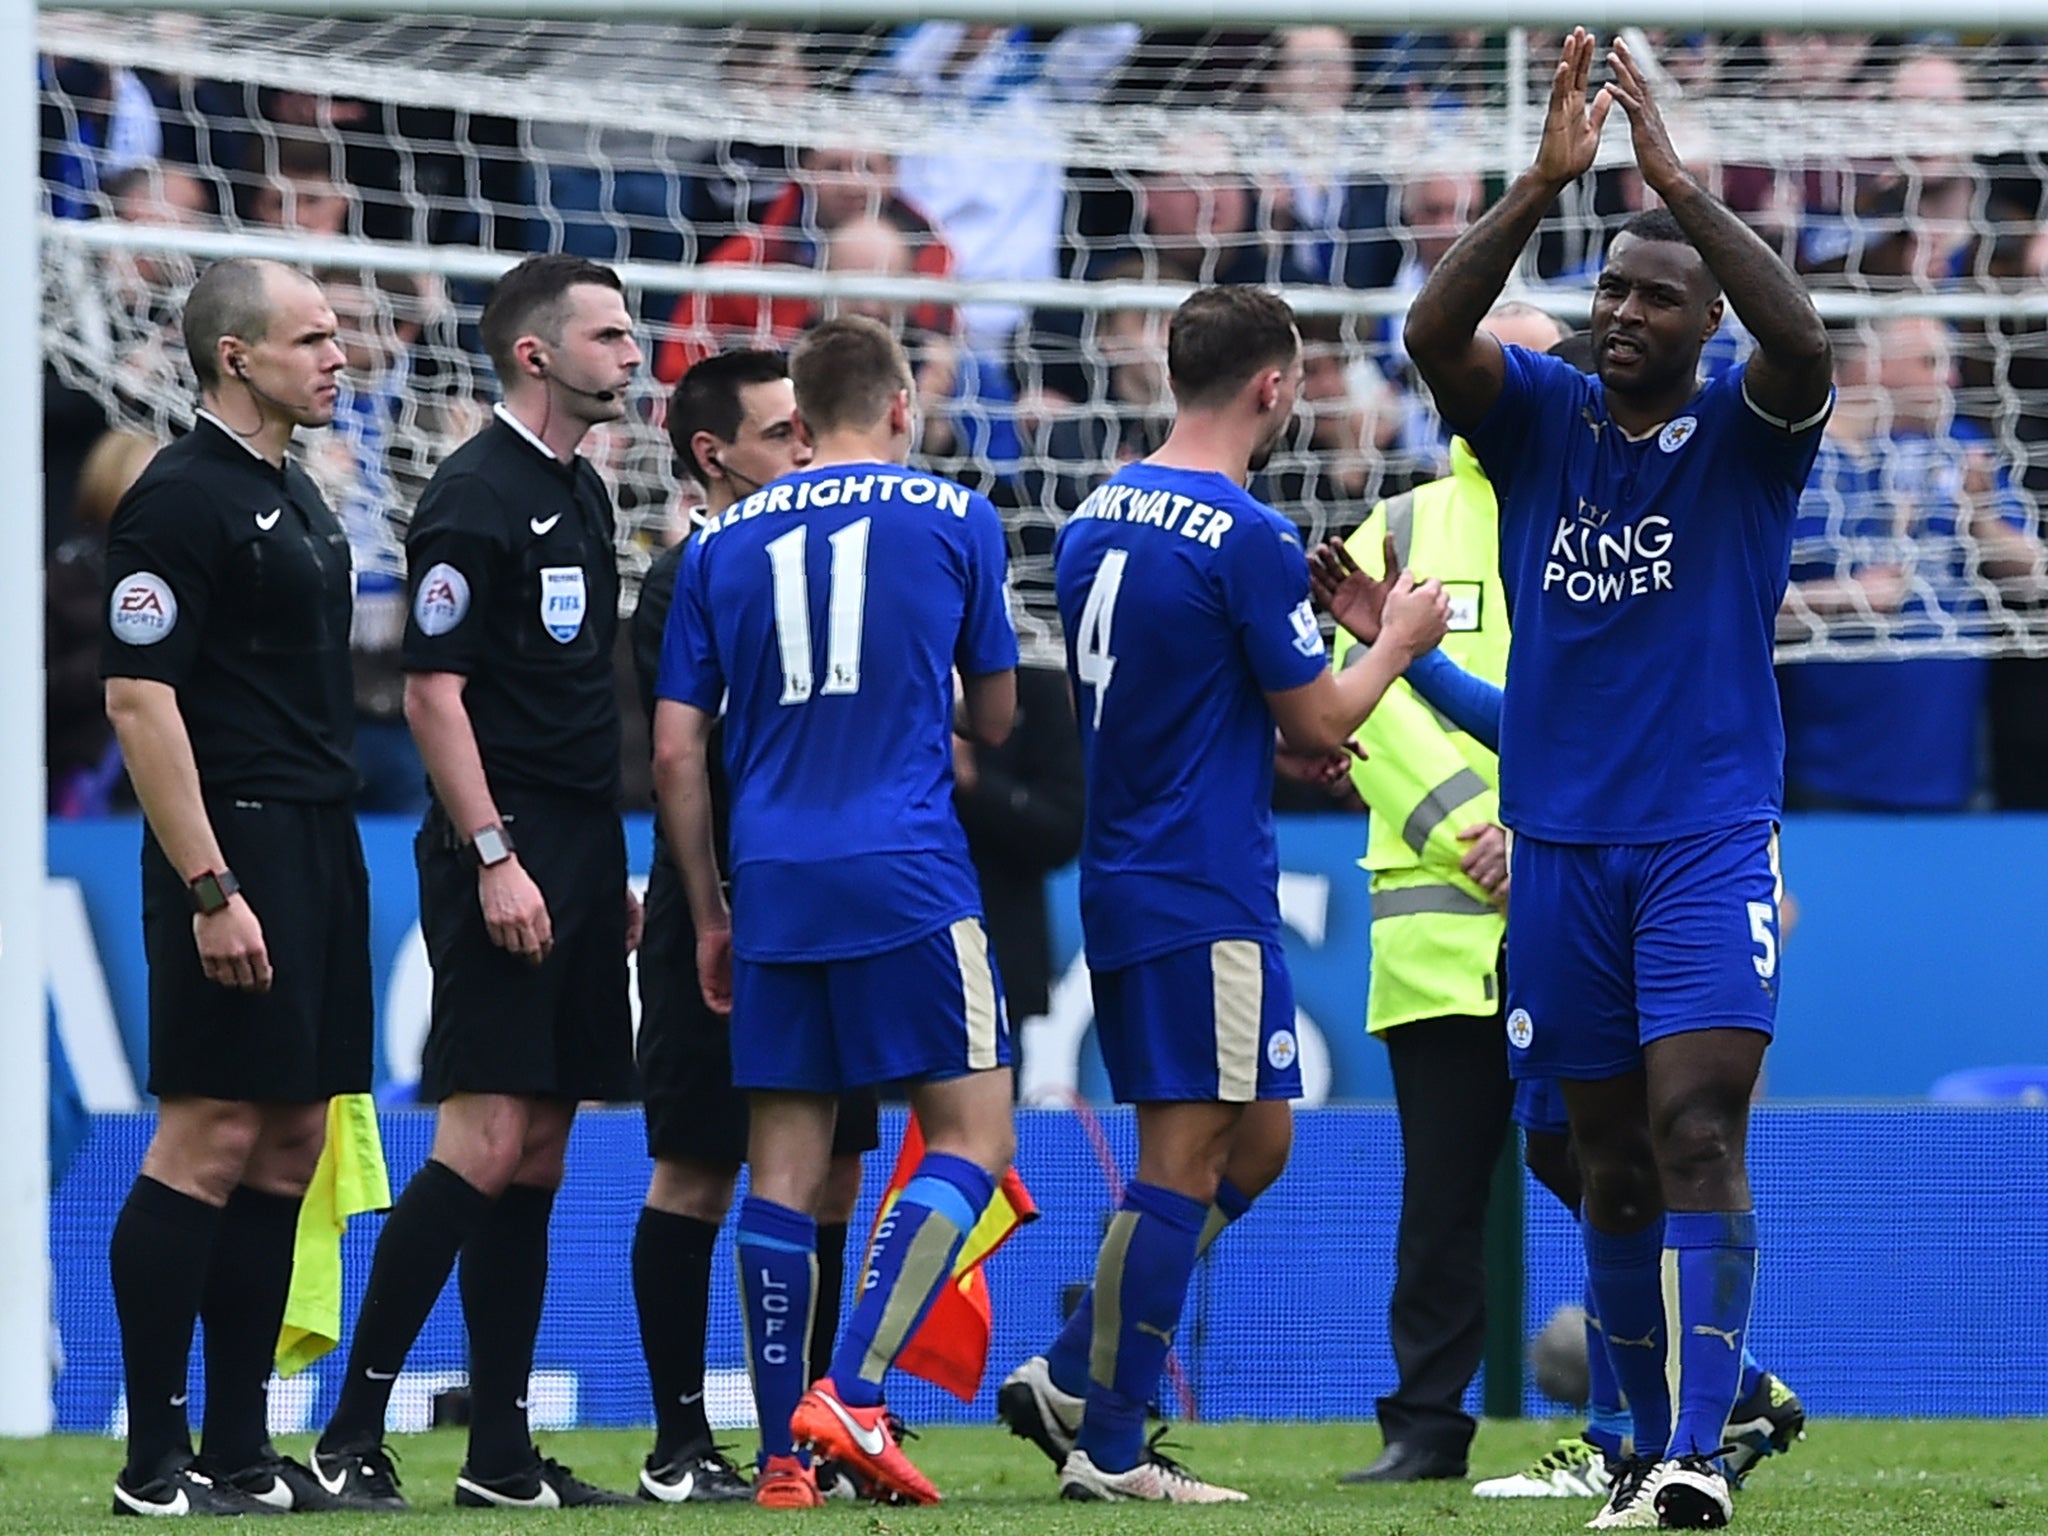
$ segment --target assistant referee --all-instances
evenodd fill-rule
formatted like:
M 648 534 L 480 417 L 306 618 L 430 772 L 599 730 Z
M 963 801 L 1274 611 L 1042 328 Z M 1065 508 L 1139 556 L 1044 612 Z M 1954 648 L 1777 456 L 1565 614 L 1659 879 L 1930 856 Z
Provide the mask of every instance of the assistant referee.
M 340 1399 L 311 1461 L 322 1482 L 403 1507 L 382 1435 L 391 1386 L 460 1252 L 472 1409 L 467 1459 L 454 1484 L 457 1505 L 526 1509 L 627 1502 L 541 1457 L 531 1442 L 525 1401 L 545 1291 L 550 1217 L 576 1103 L 634 1096 L 626 958 L 639 933 L 618 812 L 621 739 L 612 668 L 619 599 L 612 500 L 594 468 L 575 451 L 593 426 L 623 416 L 627 390 L 642 359 L 615 273 L 579 258 L 552 254 L 526 260 L 499 279 L 484 308 L 480 329 L 505 395 L 492 423 L 445 462 L 422 497 L 407 538 L 410 613 L 403 648 L 408 716 L 435 794 L 415 842 L 421 916 L 434 982 L 420 1096 L 440 1104 L 431 1156 L 406 1188 L 380 1236 Z
M 108 1259 L 122 1342 L 129 1422 L 127 1463 L 113 1486 L 116 1515 L 238 1514 L 343 1507 L 303 1467 L 279 1455 L 267 1439 L 265 1394 L 290 1282 L 299 1207 L 321 1151 L 329 1096 L 369 1089 L 372 1028 L 367 879 L 352 809 L 351 559 L 344 529 L 307 476 L 284 457 L 297 428 L 331 423 L 343 361 L 334 314 L 314 282 L 279 263 L 234 259 L 209 266 L 187 297 L 182 332 L 202 396 L 195 429 L 159 454 L 118 506 L 110 528 L 102 666 L 108 713 L 146 818 L 141 867 L 149 997 L 149 1090 L 159 1098 L 157 1128 L 112 1234 Z M 187 1415 L 187 1366 L 196 1316 L 205 1319 L 204 1463 L 194 1461 Z

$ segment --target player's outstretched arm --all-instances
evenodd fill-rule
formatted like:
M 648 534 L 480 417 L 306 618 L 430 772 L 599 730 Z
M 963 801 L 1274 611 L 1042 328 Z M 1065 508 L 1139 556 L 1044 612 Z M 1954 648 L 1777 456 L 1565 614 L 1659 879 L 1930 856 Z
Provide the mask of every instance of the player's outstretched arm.
M 1520 255 L 1558 194 L 1592 167 L 1611 100 L 1603 91 L 1588 104 L 1586 92 L 1595 46 L 1592 35 L 1580 27 L 1567 38 L 1555 70 L 1543 134 L 1534 163 L 1509 188 L 1505 196 L 1462 236 L 1435 267 L 1411 306 L 1404 327 L 1404 342 L 1445 420 L 1461 430 L 1476 425 L 1491 408 L 1503 389 L 1505 367 L 1500 345 L 1478 325 L 1497 300 Z
M 1416 657 L 1433 648 L 1447 631 L 1449 607 L 1439 580 L 1417 584 L 1411 572 L 1403 572 L 1387 597 L 1378 639 L 1361 662 L 1339 673 L 1323 672 L 1305 686 L 1265 695 L 1287 746 L 1296 752 L 1317 755 L 1340 751 L 1393 683 Z
M 1634 153 L 1644 181 L 1669 207 L 1758 344 L 1745 372 L 1745 387 L 1753 407 L 1785 426 L 1808 423 L 1827 406 L 1833 362 L 1824 326 L 1800 280 L 1756 233 L 1690 175 L 1675 151 L 1647 80 L 1622 39 L 1617 38 L 1607 58 L 1612 77 L 1602 92 L 1620 104 L 1629 118 Z

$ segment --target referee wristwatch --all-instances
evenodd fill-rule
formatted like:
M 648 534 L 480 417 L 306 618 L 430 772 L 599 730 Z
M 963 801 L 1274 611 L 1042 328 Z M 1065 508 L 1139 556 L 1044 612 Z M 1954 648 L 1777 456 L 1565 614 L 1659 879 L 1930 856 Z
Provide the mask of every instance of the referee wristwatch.
M 512 857 L 516 847 L 510 832 L 501 824 L 492 824 L 478 830 L 472 837 L 465 850 L 470 861 L 476 868 L 488 868 L 502 863 Z
M 216 871 L 206 871 L 188 882 L 188 889 L 195 913 L 199 915 L 211 915 L 224 909 L 241 888 L 239 880 L 230 870 L 223 868 Z

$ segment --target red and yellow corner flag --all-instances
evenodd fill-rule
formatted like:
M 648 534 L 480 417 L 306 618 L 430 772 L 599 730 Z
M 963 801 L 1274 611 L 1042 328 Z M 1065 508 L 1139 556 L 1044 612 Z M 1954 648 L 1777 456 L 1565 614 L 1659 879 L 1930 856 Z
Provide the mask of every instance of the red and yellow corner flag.
M 1020 1226 L 1037 1218 L 1039 1209 L 1013 1167 L 1006 1171 L 987 1209 L 967 1237 L 955 1261 L 952 1279 L 942 1287 L 921 1325 L 898 1356 L 895 1365 L 970 1402 L 976 1397 L 985 1370 L 992 1325 L 991 1299 L 981 1264 Z M 914 1112 L 876 1217 L 876 1231 L 925 1156 L 925 1140 Z

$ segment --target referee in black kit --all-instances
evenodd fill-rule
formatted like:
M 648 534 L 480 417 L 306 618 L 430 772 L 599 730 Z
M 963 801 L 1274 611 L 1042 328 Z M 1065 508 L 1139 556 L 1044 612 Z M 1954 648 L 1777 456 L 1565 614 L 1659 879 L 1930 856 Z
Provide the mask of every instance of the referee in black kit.
M 454 1485 L 457 1505 L 522 1509 L 630 1502 L 541 1457 L 531 1442 L 525 1401 L 545 1291 L 549 1221 L 576 1102 L 634 1096 L 626 960 L 639 928 L 618 812 L 621 739 L 612 668 L 619 595 L 610 494 L 577 448 L 593 425 L 618 419 L 641 356 L 615 273 L 577 257 L 545 254 L 520 263 L 494 285 L 479 327 L 505 395 L 492 423 L 446 460 L 423 495 L 407 536 L 410 615 L 403 646 L 407 714 L 435 793 L 414 847 L 434 993 L 420 1094 L 440 1105 L 430 1158 L 405 1188 L 380 1236 L 337 1408 L 311 1458 L 322 1485 L 403 1508 L 382 1434 L 391 1385 L 460 1253 L 460 1296 L 468 1334 L 472 1417 L 467 1460 Z
M 732 1085 L 731 1018 L 711 1011 L 698 984 L 694 927 L 678 870 L 658 832 L 648 886 L 646 928 L 638 963 L 641 1019 L 637 1045 L 653 1174 L 633 1242 L 634 1291 L 656 1414 L 656 1443 L 640 1475 L 641 1497 L 666 1502 L 723 1502 L 751 1498 L 751 1489 L 713 1444 L 704 1402 L 708 1304 L 714 1246 L 747 1154 L 749 1096 Z M 676 385 L 666 417 L 677 469 L 704 487 L 707 515 L 721 514 L 746 495 L 810 462 L 785 361 L 770 351 L 737 351 L 700 360 Z M 842 1094 L 834 1136 L 832 1166 L 818 1211 L 818 1269 L 809 1378 L 825 1375 L 836 1337 L 850 1217 L 861 1187 L 861 1154 L 878 1145 L 878 1099 L 872 1088 Z M 643 584 L 631 631 L 641 701 L 651 721 L 666 622 L 686 541 L 658 555 Z M 713 751 L 711 775 L 716 854 L 724 868 L 730 796 L 721 761 Z M 820 1488 L 850 1495 L 856 1490 L 827 1471 Z
M 106 707 L 147 820 L 142 851 L 143 925 L 149 976 L 150 1090 L 159 1099 L 156 1131 L 112 1234 L 109 1257 L 130 1415 L 127 1463 L 115 1482 L 113 1512 L 133 1515 L 238 1514 L 342 1507 L 267 1440 L 265 1398 L 292 1270 L 298 1212 L 323 1144 L 328 1097 L 370 1087 L 372 1028 L 367 879 L 353 813 L 352 563 L 344 530 L 305 474 L 284 459 L 296 428 L 331 423 L 343 361 L 334 314 L 312 280 L 272 262 L 226 259 L 206 269 L 187 297 L 182 331 L 202 395 L 195 429 L 156 457 L 114 513 L 107 552 Z M 188 1361 L 196 1316 L 205 1319 L 204 1462 L 194 1462 L 186 1410 Z

